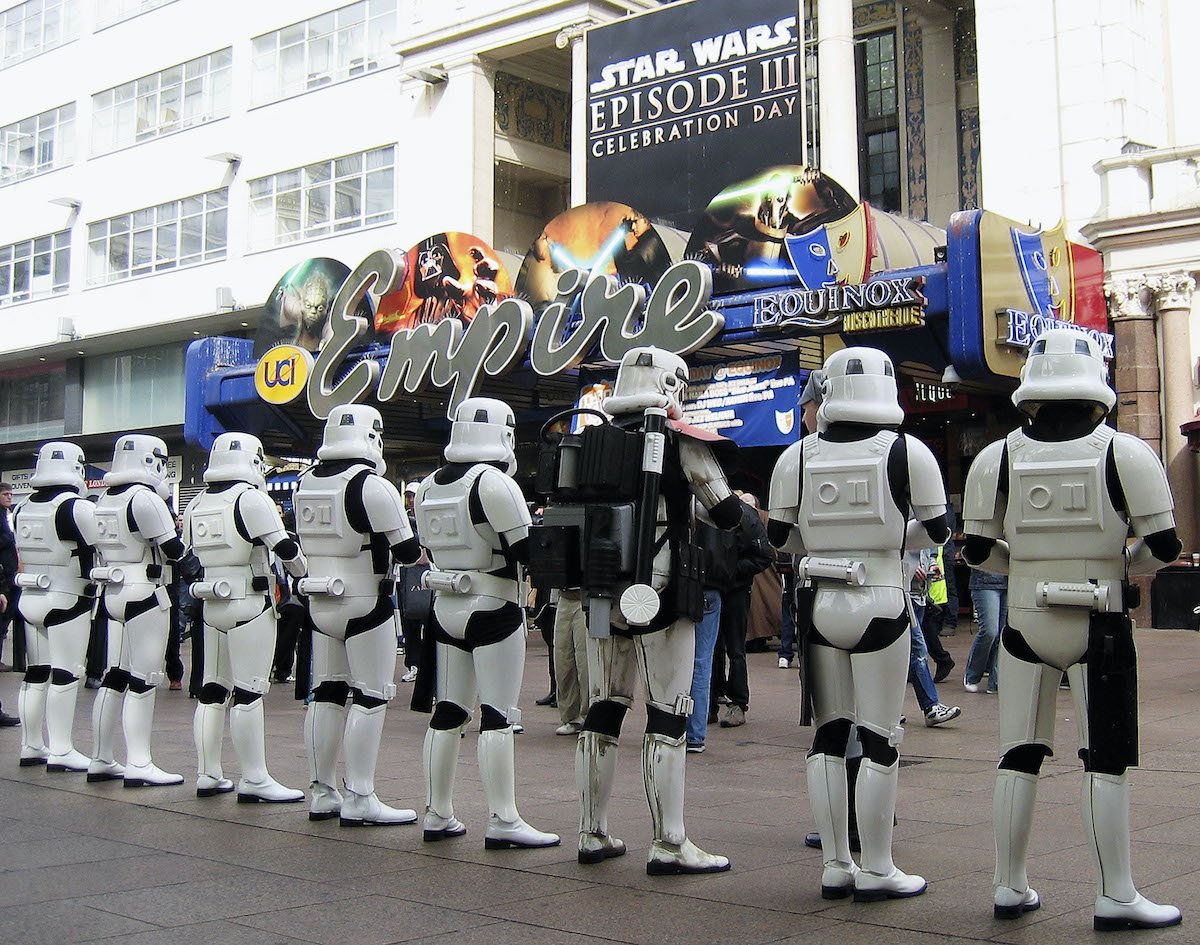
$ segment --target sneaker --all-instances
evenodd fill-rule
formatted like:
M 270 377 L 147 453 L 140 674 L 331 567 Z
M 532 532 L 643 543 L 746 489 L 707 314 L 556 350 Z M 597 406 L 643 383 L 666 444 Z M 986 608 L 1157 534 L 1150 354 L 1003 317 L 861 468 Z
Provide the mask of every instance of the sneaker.
M 940 703 L 935 703 L 925 714 L 925 723 L 927 727 L 934 727 L 953 720 L 961 715 L 961 708 L 956 706 L 950 707 Z
M 686 753 L 696 753 L 694 754 L 703 753 L 706 749 L 706 745 L 703 743 L 688 742 L 686 746 Z
M 169 691 L 181 691 L 182 685 L 180 680 L 171 680 L 169 683 Z
M 561 736 L 577 735 L 582 729 L 582 722 L 578 721 L 569 721 L 556 728 L 555 734 Z
M 943 682 L 948 677 L 955 667 L 955 661 L 951 658 L 947 657 L 944 661 L 938 661 L 937 664 L 936 672 L 933 678 L 935 683 Z
M 983 688 L 983 684 L 982 680 L 975 683 L 967 682 L 964 677 L 964 690 L 971 693 L 979 693 Z
M 518 723 L 514 723 L 511 727 L 514 735 L 524 734 L 525 731 L 524 726 Z
M 790 668 L 790 660 L 788 657 L 780 656 L 778 659 L 778 668 L 782 669 L 786 669 Z
M 725 718 L 720 720 L 720 727 L 736 727 L 744 725 L 746 721 L 744 708 L 737 705 L 731 704 L 727 710 Z
M 418 672 L 415 667 L 410 669 L 401 677 L 401 682 L 410 683 L 416 680 Z

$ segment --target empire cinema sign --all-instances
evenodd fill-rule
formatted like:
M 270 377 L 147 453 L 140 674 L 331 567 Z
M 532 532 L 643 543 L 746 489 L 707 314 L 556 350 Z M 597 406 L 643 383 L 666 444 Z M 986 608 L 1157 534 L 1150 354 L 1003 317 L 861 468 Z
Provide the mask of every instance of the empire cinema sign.
M 708 307 L 712 291 L 712 271 L 698 261 L 681 261 L 669 267 L 649 294 L 639 283 L 620 284 L 614 277 L 571 268 L 557 276 L 557 298 L 545 307 L 535 327 L 530 303 L 516 297 L 481 306 L 467 325 L 451 317 L 393 333 L 385 362 L 363 357 L 345 372 L 346 356 L 368 329 L 367 320 L 354 314 L 367 294 L 376 302 L 403 281 L 406 267 L 404 253 L 386 249 L 373 252 L 344 280 L 329 311 L 332 335 L 320 350 L 308 378 L 306 391 L 311 414 L 325 420 L 334 407 L 364 400 L 374 391 L 380 402 L 428 388 L 449 389 L 448 415 L 476 390 L 483 376 L 500 376 L 528 356 L 534 372 L 550 377 L 579 364 L 597 343 L 604 359 L 616 362 L 631 348 L 650 345 L 683 355 L 696 350 L 720 333 L 725 318 Z M 572 310 L 578 295 L 578 315 Z

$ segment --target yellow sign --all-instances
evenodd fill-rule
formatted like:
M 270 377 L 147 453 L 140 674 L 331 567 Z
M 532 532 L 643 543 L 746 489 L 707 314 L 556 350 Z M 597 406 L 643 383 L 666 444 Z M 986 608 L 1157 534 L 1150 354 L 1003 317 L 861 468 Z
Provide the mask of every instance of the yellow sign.
M 291 344 L 282 344 L 269 349 L 258 361 L 255 372 L 255 389 L 261 399 L 271 404 L 286 404 L 300 396 L 304 391 L 314 362 L 313 355 L 306 349 Z

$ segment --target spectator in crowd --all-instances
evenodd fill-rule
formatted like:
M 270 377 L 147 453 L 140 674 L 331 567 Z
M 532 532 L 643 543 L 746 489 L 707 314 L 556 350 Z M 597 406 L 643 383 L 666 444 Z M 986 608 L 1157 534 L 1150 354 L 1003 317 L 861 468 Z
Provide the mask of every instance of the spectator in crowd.
M 721 585 L 732 571 L 734 562 L 732 546 L 722 539 L 728 533 L 716 528 L 702 507 L 698 506 L 696 518 L 696 542 L 706 550 L 705 561 L 704 603 L 702 616 L 695 626 L 695 650 L 690 694 L 694 704 L 686 723 L 686 751 L 691 754 L 706 751 L 707 725 L 717 722 L 717 705 L 712 699 L 713 657 L 719 634 L 722 603 Z
M 795 583 L 794 561 L 792 555 L 780 551 L 776 558 L 775 567 L 780 576 L 782 596 L 780 630 L 780 644 L 778 654 L 778 666 L 781 670 L 790 668 L 797 654 Z
M 173 579 L 166 583 L 170 605 L 170 619 L 165 656 L 165 669 L 169 683 L 169 691 L 181 691 L 185 668 L 180 655 L 185 619 L 183 608 L 184 596 L 190 601 L 191 597 L 188 588 L 194 578 L 189 579 L 184 576 L 184 558 L 169 563 Z M 182 536 L 183 514 L 177 512 L 175 519 L 177 538 Z
M 929 655 L 934 659 L 936 666 L 934 682 L 940 682 L 947 678 L 955 666 L 955 662 L 941 642 L 940 633 L 945 621 L 950 599 L 949 591 L 950 577 L 953 572 L 953 538 L 947 541 L 947 549 L 940 547 L 931 552 L 927 599 L 921 622 L 922 633 Z
M 1007 614 L 1007 576 L 972 568 L 969 585 L 974 614 L 978 629 L 969 652 L 964 679 L 964 687 L 968 692 L 977 693 L 984 688 L 983 676 L 987 676 L 986 693 L 997 694 L 999 685 L 998 656 L 1000 631 L 1005 625 Z
M 10 587 L 9 573 L 0 563 L 0 616 L 6 613 L 9 607 L 8 598 Z M 3 711 L 2 705 L 0 705 L 0 727 L 15 727 L 21 724 L 18 717 L 9 715 Z
M 731 531 L 706 528 L 698 541 L 712 559 L 728 563 L 727 569 L 711 566 L 714 573 L 707 579 L 708 585 L 719 590 L 722 598 L 717 645 L 714 649 L 710 709 L 724 696 L 729 700 L 726 715 L 720 722 L 721 727 L 736 727 L 744 724 L 750 698 L 746 659 L 746 635 L 750 609 L 751 587 L 755 575 L 771 565 L 774 555 L 766 534 L 766 529 L 759 515 L 756 496 L 742 492 L 741 523 Z
M 17 640 L 22 623 L 19 616 L 17 604 L 20 591 L 15 585 L 15 576 L 19 568 L 16 540 L 12 527 L 12 511 L 13 497 L 11 484 L 0 481 L 0 569 L 7 575 L 8 589 L 6 593 L 8 606 L 0 616 L 0 656 L 3 652 L 3 645 L 11 626 L 18 632 L 14 633 L 13 660 L 17 662 L 18 647 Z M 6 664 L 0 663 L 0 671 L 9 671 L 13 668 Z
M 908 679 L 914 690 L 920 709 L 924 715 L 926 727 L 935 727 L 957 718 L 961 713 L 961 708 L 957 706 L 950 707 L 941 703 L 927 661 L 928 653 L 921 627 L 921 619 L 926 605 L 928 589 L 928 580 L 934 555 L 929 548 L 905 553 L 905 567 L 911 573 L 909 594 L 912 605 L 912 619 L 910 627 L 911 646 Z

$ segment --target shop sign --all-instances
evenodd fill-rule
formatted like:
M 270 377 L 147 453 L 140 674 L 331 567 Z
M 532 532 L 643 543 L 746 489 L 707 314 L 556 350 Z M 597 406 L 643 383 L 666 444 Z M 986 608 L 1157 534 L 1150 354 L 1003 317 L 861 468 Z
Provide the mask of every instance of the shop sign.
M 255 373 L 255 390 L 261 399 L 272 404 L 284 404 L 293 401 L 304 392 L 314 361 L 313 356 L 308 350 L 294 345 L 287 344 L 276 346 L 268 350 L 257 363 Z
M 968 409 L 970 402 L 968 395 L 954 390 L 944 385 L 915 379 L 911 385 L 904 385 L 899 388 L 900 403 L 906 414 L 910 413 L 917 414 L 943 412 L 951 412 Z
M 1023 350 L 1027 349 L 1042 332 L 1052 328 L 1065 328 L 1078 331 L 1087 335 L 1097 342 L 1105 360 L 1111 360 L 1114 356 L 1114 336 L 1110 333 L 1065 321 L 1049 316 L 1010 308 L 997 311 L 997 316 L 1005 319 L 1007 323 L 1007 332 L 998 343 Z
M 777 291 L 755 297 L 753 304 L 753 326 L 803 330 L 807 332 L 838 332 L 849 333 L 924 326 L 926 300 L 922 292 L 925 277 L 917 276 L 892 279 L 880 279 L 856 285 L 834 285 L 812 290 L 799 288 Z
M 655 346 L 681 355 L 697 350 L 721 331 L 724 317 L 707 307 L 712 291 L 712 271 L 696 261 L 684 261 L 669 267 L 648 295 L 642 284 L 620 284 L 615 277 L 569 268 L 556 279 L 557 298 L 545 306 L 533 332 L 533 310 L 527 301 L 515 297 L 481 306 L 467 326 L 453 317 L 394 332 L 383 363 L 372 357 L 362 358 L 342 376 L 345 357 L 369 328 L 365 319 L 354 314 L 365 299 L 373 299 L 373 308 L 405 275 L 404 255 L 394 250 L 376 250 L 345 279 L 330 309 L 331 338 L 321 349 L 307 384 L 308 404 L 314 416 L 324 419 L 335 406 L 364 400 L 373 390 L 380 401 L 429 389 L 449 390 L 448 415 L 476 391 L 483 376 L 499 376 L 528 357 L 536 373 L 550 377 L 579 364 L 596 346 L 604 359 L 617 362 L 631 347 Z

